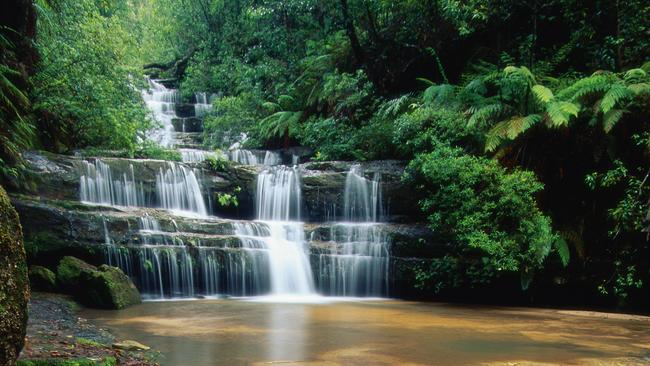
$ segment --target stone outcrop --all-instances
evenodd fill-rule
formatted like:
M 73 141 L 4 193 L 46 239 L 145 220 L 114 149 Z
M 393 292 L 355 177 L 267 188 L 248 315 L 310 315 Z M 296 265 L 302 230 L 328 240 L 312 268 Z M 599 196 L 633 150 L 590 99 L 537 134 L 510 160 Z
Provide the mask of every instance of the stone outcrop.
M 116 309 L 121 309 L 141 302 L 140 295 L 137 289 L 131 280 L 118 268 L 106 265 L 102 265 L 98 267 L 89 264 L 77 258 L 67 256 L 62 258 L 57 268 L 57 279 L 59 284 L 68 292 L 72 294 L 81 302 L 89 306 L 101 308 Z
M 0 186 L 0 365 L 14 365 L 17 358 L 24 344 L 27 319 L 27 304 L 30 292 L 25 252 L 23 245 L 22 229 L 17 212 L 13 208 L 4 189 Z
M 49 269 L 45 267 L 36 265 L 29 266 L 29 279 L 32 290 L 36 290 L 50 292 L 54 291 L 56 288 L 56 275 Z

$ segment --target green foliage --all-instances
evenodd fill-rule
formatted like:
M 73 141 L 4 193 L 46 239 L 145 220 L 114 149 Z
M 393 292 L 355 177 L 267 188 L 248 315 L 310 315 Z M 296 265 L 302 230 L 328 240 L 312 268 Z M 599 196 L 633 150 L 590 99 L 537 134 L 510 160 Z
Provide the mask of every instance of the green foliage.
M 220 206 L 223 207 L 228 207 L 232 206 L 237 207 L 239 206 L 238 195 L 241 191 L 241 187 L 238 186 L 234 188 L 233 192 L 229 193 L 218 193 L 217 196 L 217 200 Z
M 160 146 L 149 141 L 145 141 L 137 146 L 132 156 L 136 158 L 149 159 L 154 159 L 172 161 L 181 161 L 182 159 L 181 153 L 177 150 L 170 149 L 166 149 Z
M 461 149 L 442 146 L 438 146 L 432 153 L 419 155 L 409 164 L 410 180 L 426 193 L 420 205 L 428 217 L 429 225 L 433 231 L 454 245 L 453 254 L 465 259 L 479 258 L 483 264 L 494 268 L 498 272 L 510 272 L 531 273 L 542 268 L 545 260 L 559 238 L 552 230 L 550 219 L 541 213 L 535 202 L 535 196 L 543 187 L 530 172 L 519 171 L 507 172 L 495 161 L 464 154 Z
M 205 159 L 204 164 L 209 170 L 216 172 L 226 172 L 230 168 L 231 162 L 218 150 L 216 156 L 209 156 Z
M 255 131 L 257 122 L 262 118 L 263 109 L 262 106 L 262 101 L 257 94 L 247 93 L 243 93 L 235 97 L 224 97 L 214 101 L 214 113 L 204 120 L 204 143 L 214 148 L 227 148 L 232 144 L 240 140 L 243 134 L 249 134 Z M 247 140 L 247 145 L 255 147 L 255 138 Z
M 117 5 L 109 11 L 92 0 L 74 1 L 64 0 L 50 6 L 41 3 L 43 13 L 38 23 L 39 32 L 35 42 L 41 58 L 33 78 L 33 88 L 30 94 L 37 120 L 40 141 L 44 147 L 61 151 L 74 147 L 92 146 L 113 149 L 134 150 L 138 134 L 150 127 L 140 95 L 136 89 L 138 82 L 132 75 L 138 75 L 136 54 L 138 50 L 133 33 L 129 33 L 128 10 Z

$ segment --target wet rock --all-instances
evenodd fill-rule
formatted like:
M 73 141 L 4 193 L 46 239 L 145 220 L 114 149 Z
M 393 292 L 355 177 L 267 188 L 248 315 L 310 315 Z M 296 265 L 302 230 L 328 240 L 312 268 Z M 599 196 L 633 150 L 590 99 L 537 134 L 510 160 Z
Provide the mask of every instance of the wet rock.
M 30 283 L 32 290 L 37 290 L 49 292 L 56 290 L 56 275 L 49 269 L 45 267 L 36 265 L 29 266 L 29 277 Z
M 12 206 L 4 190 L 0 185 L 0 365 L 14 365 L 17 358 L 24 344 L 27 320 L 27 304 L 30 293 L 22 230 L 17 213 Z
M 136 341 L 130 340 L 125 340 L 125 341 L 113 343 L 112 347 L 116 349 L 118 349 L 130 351 L 145 351 L 150 349 L 150 347 L 142 344 Z
M 203 123 L 202 119 L 194 117 L 189 117 L 187 118 L 172 118 L 172 122 L 175 131 L 188 132 L 203 132 Z
M 92 307 L 116 309 L 121 309 L 141 302 L 140 294 L 133 283 L 119 268 L 103 265 L 96 267 L 76 258 L 67 256 L 62 259 L 57 269 L 57 279 L 62 288 L 73 295 L 81 302 Z

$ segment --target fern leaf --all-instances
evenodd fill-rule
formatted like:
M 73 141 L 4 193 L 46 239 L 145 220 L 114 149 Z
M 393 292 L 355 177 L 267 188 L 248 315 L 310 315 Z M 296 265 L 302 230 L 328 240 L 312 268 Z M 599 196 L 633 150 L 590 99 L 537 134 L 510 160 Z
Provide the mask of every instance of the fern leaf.
M 547 120 L 549 127 L 556 127 L 567 126 L 569 121 L 572 116 L 577 117 L 580 107 L 576 104 L 569 102 L 563 102 L 554 102 L 548 103 L 546 107 Z
M 646 83 L 634 83 L 636 84 L 631 84 L 627 86 L 630 91 L 636 96 L 643 94 L 650 94 L 650 84 Z
M 619 109 L 613 109 L 605 113 L 603 117 L 603 130 L 607 133 L 609 133 L 623 116 L 624 111 Z
M 532 87 L 532 91 L 540 102 L 544 104 L 545 104 L 551 101 L 554 97 L 553 92 L 549 89 L 543 85 L 537 84 Z
M 624 76 L 624 80 L 626 81 L 639 80 L 645 78 L 647 74 L 644 70 L 639 68 L 634 68 L 636 69 L 631 69 L 626 72 Z
M 469 119 L 468 124 L 470 127 L 480 123 L 483 123 L 490 119 L 497 119 L 503 111 L 504 107 L 501 103 L 494 103 L 479 108 L 476 112 L 472 114 L 471 118 Z
M 633 92 L 623 85 L 618 83 L 612 85 L 607 92 L 603 97 L 600 103 L 600 108 L 603 113 L 607 113 L 617 105 L 618 105 L 624 100 L 632 96 Z
M 558 237 L 556 241 L 555 241 L 553 245 L 555 249 L 559 256 L 563 266 L 565 267 L 569 264 L 570 258 L 570 252 L 569 247 L 567 243 L 562 237 Z

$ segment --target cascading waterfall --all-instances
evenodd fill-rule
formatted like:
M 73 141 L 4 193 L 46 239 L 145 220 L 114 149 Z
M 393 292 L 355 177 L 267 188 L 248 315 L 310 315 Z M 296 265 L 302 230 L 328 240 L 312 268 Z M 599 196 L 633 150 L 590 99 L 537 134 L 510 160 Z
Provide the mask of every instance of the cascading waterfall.
M 212 110 L 212 105 L 208 97 L 207 93 L 203 92 L 196 92 L 195 95 L 196 102 L 194 106 L 195 117 L 203 117 Z
M 175 110 L 175 104 L 180 102 L 180 93 L 175 89 L 169 89 L 160 83 L 154 80 L 148 79 L 149 85 L 149 89 L 142 91 L 142 95 L 147 107 L 151 112 L 154 120 L 160 124 L 160 128 L 153 129 L 150 133 L 150 138 L 154 141 L 163 146 L 168 147 L 172 146 L 174 141 L 174 128 L 172 123 L 172 119 L 177 117 Z
M 240 223 L 235 226 L 235 232 L 240 238 L 244 250 L 251 253 L 264 253 L 261 259 L 251 256 L 247 256 L 254 276 L 260 273 L 267 273 L 270 277 L 270 292 L 274 295 L 311 295 L 315 294 L 314 282 L 308 258 L 303 223 L 298 221 L 290 221 L 300 219 L 301 198 L 300 181 L 298 169 L 284 166 L 268 168 L 259 174 L 257 179 L 256 208 L 258 222 L 246 223 Z
M 161 207 L 169 210 L 193 213 L 203 216 L 207 216 L 207 211 L 199 184 L 193 170 L 170 162 L 164 171 L 161 167 L 156 176 L 156 190 Z
M 382 199 L 379 173 L 374 175 L 371 181 L 365 178 L 359 165 L 353 165 L 347 175 L 344 196 L 344 208 L 343 215 L 347 222 L 335 223 L 330 229 L 329 238 L 331 246 L 330 253 L 320 255 L 318 262 L 318 286 L 324 292 L 331 295 L 352 296 L 386 296 L 388 291 L 389 265 L 389 246 L 388 239 L 383 229 L 383 225 L 376 221 L 382 216 Z
M 243 149 L 233 149 L 229 151 L 229 159 L 234 162 L 244 165 L 257 165 L 272 166 L 281 164 L 281 158 L 279 153 L 271 151 L 254 151 Z
M 181 154 L 182 162 L 190 164 L 196 164 L 200 163 L 210 157 L 216 157 L 219 155 L 215 152 L 195 149 L 177 149 Z
M 123 173 L 119 179 L 114 179 L 111 167 L 107 164 L 98 159 L 91 163 L 87 161 L 82 161 L 85 167 L 84 172 L 80 177 L 80 200 L 85 203 L 90 203 L 117 206 L 143 206 L 145 202 L 142 186 L 138 189 L 135 179 L 135 175 L 131 164 L 129 173 Z
M 381 218 L 383 202 L 380 187 L 380 175 L 375 173 L 372 182 L 364 177 L 360 165 L 354 164 L 351 168 L 346 177 L 344 197 L 344 220 L 348 222 L 377 222 Z

